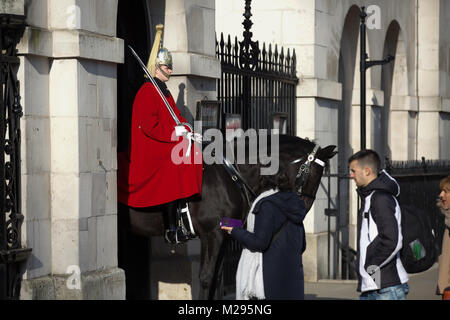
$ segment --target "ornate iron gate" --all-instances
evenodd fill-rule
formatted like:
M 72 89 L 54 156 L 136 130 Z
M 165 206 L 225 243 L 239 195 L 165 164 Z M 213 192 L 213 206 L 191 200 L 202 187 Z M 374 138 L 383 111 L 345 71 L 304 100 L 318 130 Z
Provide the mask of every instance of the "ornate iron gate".
M 223 33 L 221 33 L 220 41 L 216 41 L 216 54 L 221 63 L 222 72 L 217 84 L 218 98 L 222 107 L 222 130 L 227 129 L 227 117 L 240 116 L 242 129 L 280 129 L 280 133 L 284 133 L 292 135 L 296 135 L 296 88 L 298 81 L 296 74 L 296 59 L 295 50 L 291 54 L 288 48 L 286 56 L 282 47 L 280 53 L 276 44 L 273 52 L 270 44 L 267 51 L 264 42 L 261 51 L 258 42 L 252 41 L 251 22 L 251 0 L 246 0 L 245 4 L 243 41 L 239 42 L 236 36 L 233 44 L 230 35 L 225 43 Z M 237 267 L 242 249 L 241 245 L 230 238 L 225 242 L 224 255 L 224 263 L 222 267 L 222 275 L 219 296 L 227 296 L 235 293 L 235 280 Z
M 0 299 L 18 299 L 20 294 L 21 272 L 21 266 L 28 258 L 32 250 L 21 248 L 21 228 L 24 217 L 21 212 L 21 159 L 20 155 L 21 145 L 20 119 L 23 115 L 20 103 L 19 88 L 19 83 L 17 79 L 17 73 L 20 61 L 17 55 L 16 47 L 23 34 L 25 26 L 25 17 L 16 15 L 0 14 L 0 139 L 0 147 L 4 150 L 0 151 Z
M 291 54 L 288 48 L 286 56 L 282 47 L 279 54 L 277 44 L 273 52 L 270 44 L 267 51 L 265 43 L 260 50 L 258 41 L 252 41 L 251 22 L 250 1 L 246 1 L 244 26 L 245 30 L 243 34 L 244 40 L 239 43 L 236 36 L 233 44 L 229 35 L 225 43 L 223 33 L 221 33 L 220 41 L 216 41 L 216 55 L 221 62 L 222 72 L 221 77 L 218 81 L 218 99 L 222 104 L 222 111 L 224 123 L 228 114 L 241 115 L 242 129 L 246 130 L 250 128 L 257 129 L 274 129 L 274 123 L 286 121 L 285 134 L 296 135 L 296 88 L 298 81 L 296 74 L 296 59 L 295 50 Z

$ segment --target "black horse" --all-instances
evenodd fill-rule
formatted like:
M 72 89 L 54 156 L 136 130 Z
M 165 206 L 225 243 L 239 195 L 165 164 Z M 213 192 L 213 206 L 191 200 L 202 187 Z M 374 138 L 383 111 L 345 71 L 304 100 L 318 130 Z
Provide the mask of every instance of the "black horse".
M 250 206 L 248 198 L 240 185 L 234 181 L 224 165 L 220 164 L 204 165 L 202 193 L 201 197 L 190 199 L 189 205 L 194 229 L 201 242 L 200 281 L 200 290 L 199 299 L 213 299 L 216 291 L 216 280 L 220 274 L 223 261 L 223 251 L 225 240 L 228 235 L 220 229 L 219 222 L 224 217 L 245 220 Z M 279 156 L 280 166 L 285 166 L 289 176 L 299 190 L 308 212 L 312 205 L 319 186 L 325 163 L 336 154 L 334 145 L 322 149 L 311 141 L 292 136 L 279 135 Z M 143 298 L 137 294 L 130 294 L 140 289 L 128 287 L 142 284 L 142 279 L 132 279 L 136 277 L 134 270 L 135 266 L 124 260 L 124 255 L 129 255 L 136 250 L 129 241 L 130 234 L 142 237 L 163 236 L 164 226 L 161 207 L 153 207 L 140 210 L 131 210 L 127 207 L 119 204 L 119 266 L 125 269 L 127 280 L 127 298 Z M 247 186 L 256 192 L 260 175 L 261 164 L 242 164 L 238 162 L 236 166 Z M 320 161 L 314 162 L 315 158 Z

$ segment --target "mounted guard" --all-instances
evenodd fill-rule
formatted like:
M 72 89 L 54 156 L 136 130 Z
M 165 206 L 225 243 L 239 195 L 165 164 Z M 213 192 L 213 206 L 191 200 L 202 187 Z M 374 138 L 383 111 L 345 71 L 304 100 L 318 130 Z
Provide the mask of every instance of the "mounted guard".
M 158 24 L 154 43 L 152 48 L 147 67 L 142 62 L 130 46 L 130 49 L 144 70 L 147 80 L 139 90 L 135 97 L 133 104 L 130 140 L 127 151 L 118 154 L 118 201 L 132 209 L 141 210 L 148 207 L 162 206 L 164 214 L 165 240 L 169 243 L 182 243 L 195 236 L 188 208 L 188 198 L 201 194 L 203 165 L 201 152 L 193 142 L 201 142 L 201 136 L 193 132 L 192 128 L 181 115 L 170 92 L 165 84 L 169 79 L 173 71 L 172 55 L 167 49 L 162 47 L 161 37 L 163 26 Z

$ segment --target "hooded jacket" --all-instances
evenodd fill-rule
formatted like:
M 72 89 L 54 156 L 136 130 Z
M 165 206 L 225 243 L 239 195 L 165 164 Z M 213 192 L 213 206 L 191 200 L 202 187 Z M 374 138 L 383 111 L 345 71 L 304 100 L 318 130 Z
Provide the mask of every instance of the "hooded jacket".
M 356 189 L 362 200 L 361 215 L 359 226 L 360 232 L 358 242 L 358 291 L 363 292 L 380 289 L 408 282 L 408 277 L 400 259 L 400 250 L 402 246 L 401 215 L 400 207 L 396 199 L 400 192 L 400 188 L 396 180 L 383 170 L 378 177 L 366 186 Z
M 303 275 L 302 254 L 306 247 L 303 220 L 306 214 L 304 203 L 295 192 L 278 192 L 270 196 L 264 198 L 256 204 L 253 212 L 255 216 L 255 224 L 253 233 L 240 228 L 233 228 L 231 235 L 251 251 L 258 251 L 263 253 L 263 272 L 264 290 L 266 299 L 304 299 L 304 282 Z

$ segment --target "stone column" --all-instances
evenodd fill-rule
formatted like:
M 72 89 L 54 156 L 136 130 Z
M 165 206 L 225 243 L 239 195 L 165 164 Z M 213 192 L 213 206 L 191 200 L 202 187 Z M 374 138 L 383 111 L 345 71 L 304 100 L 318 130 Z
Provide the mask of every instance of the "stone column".
M 205 99 L 212 100 L 217 100 L 216 81 L 220 78 L 221 70 L 220 62 L 215 56 L 215 3 L 211 1 L 198 0 L 192 1 L 182 0 L 166 1 L 165 21 L 164 44 L 172 53 L 174 68 L 174 72 L 168 84 L 170 90 L 180 111 L 188 109 L 195 118 L 197 101 Z
M 24 179 L 27 183 L 23 191 L 26 225 L 26 242 L 35 249 L 28 267 L 22 290 L 22 299 L 125 299 L 125 279 L 123 271 L 117 268 L 117 224 L 116 169 L 117 120 L 116 63 L 123 63 L 123 41 L 115 37 L 117 1 L 111 0 L 80 1 L 70 0 L 37 0 L 27 3 L 27 28 L 19 49 L 22 59 L 21 74 L 23 86 L 25 116 L 24 121 Z
M 389 143 L 391 150 L 391 156 L 392 160 L 413 160 L 417 159 L 416 152 L 416 133 L 417 101 L 416 97 L 408 96 L 391 96 L 390 111 L 390 125 L 391 129 L 389 133 Z
M 450 154 L 448 143 L 442 143 L 449 134 L 448 124 L 450 108 L 448 83 L 445 75 L 448 71 L 448 64 L 446 56 L 448 51 L 449 42 L 444 34 L 449 31 L 445 26 L 445 14 L 449 13 L 444 11 L 446 7 L 441 0 L 431 0 L 429 1 L 419 0 L 418 25 L 418 89 L 419 101 L 418 130 L 417 134 L 418 138 L 418 148 L 417 157 L 419 158 L 423 156 L 428 159 L 436 159 L 449 158 Z

